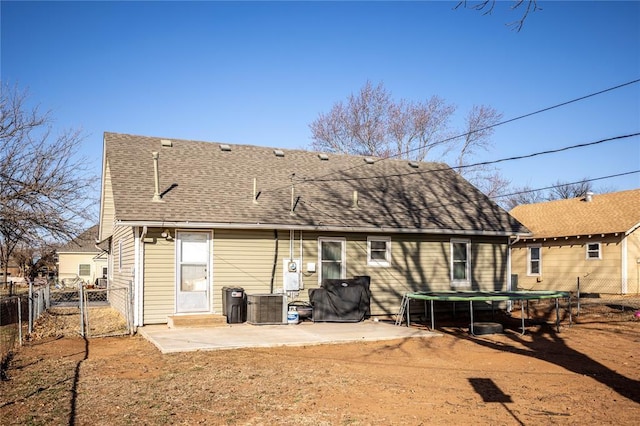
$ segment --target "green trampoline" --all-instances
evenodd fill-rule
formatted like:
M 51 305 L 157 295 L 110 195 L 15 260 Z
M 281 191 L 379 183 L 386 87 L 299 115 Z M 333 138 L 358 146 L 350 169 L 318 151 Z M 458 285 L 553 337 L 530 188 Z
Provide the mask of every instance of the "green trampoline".
M 438 301 L 461 302 L 469 302 L 470 312 L 470 333 L 474 336 L 473 302 L 490 302 L 503 301 L 521 301 L 521 326 L 522 334 L 525 334 L 525 321 L 524 308 L 525 302 L 532 300 L 555 299 L 556 323 L 556 328 L 559 333 L 560 320 L 559 313 L 559 299 L 568 299 L 569 307 L 569 316 L 570 324 L 572 323 L 571 314 L 571 296 L 569 292 L 555 291 L 434 291 L 432 292 L 420 292 L 406 293 L 403 297 L 400 312 L 406 314 L 407 326 L 410 326 L 410 319 L 409 306 L 410 300 L 424 300 L 426 309 L 426 302 L 430 301 L 431 329 L 435 329 L 434 302 Z M 401 315 L 398 322 L 402 321 Z

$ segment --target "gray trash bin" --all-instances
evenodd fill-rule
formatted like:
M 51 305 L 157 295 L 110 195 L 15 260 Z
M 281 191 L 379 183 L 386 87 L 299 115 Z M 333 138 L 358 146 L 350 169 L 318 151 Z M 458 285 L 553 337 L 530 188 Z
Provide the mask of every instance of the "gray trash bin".
M 246 321 L 246 296 L 243 288 L 237 287 L 223 287 L 222 290 L 223 313 L 227 318 L 227 323 L 242 323 Z

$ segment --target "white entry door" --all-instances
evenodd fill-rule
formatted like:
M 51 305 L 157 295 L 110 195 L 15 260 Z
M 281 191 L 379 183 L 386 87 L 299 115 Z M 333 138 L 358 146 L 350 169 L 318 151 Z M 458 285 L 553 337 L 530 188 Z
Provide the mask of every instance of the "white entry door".
M 209 233 L 203 232 L 177 232 L 176 291 L 176 313 L 206 312 L 210 311 L 210 254 L 209 250 L 210 244 Z

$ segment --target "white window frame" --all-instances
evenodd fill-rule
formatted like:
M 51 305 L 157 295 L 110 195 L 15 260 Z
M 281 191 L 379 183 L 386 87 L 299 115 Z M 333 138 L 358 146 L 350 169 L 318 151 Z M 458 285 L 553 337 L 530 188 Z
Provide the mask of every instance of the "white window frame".
M 471 287 L 471 239 L 450 239 L 450 273 L 451 287 Z M 454 256 L 454 244 L 465 244 L 466 252 L 465 275 L 466 279 L 454 279 L 454 265 L 455 261 Z
M 542 276 L 542 248 L 541 244 L 533 244 L 527 246 L 527 276 Z M 538 272 L 533 274 L 531 266 L 532 264 L 531 251 L 532 247 L 538 249 L 538 259 L 536 260 L 538 263 Z
M 322 283 L 323 276 L 322 275 L 323 267 L 322 256 L 322 244 L 325 242 L 339 242 L 341 245 L 341 256 L 342 260 L 341 269 L 341 275 L 340 279 L 346 279 L 346 238 L 342 237 L 318 237 L 318 284 Z
M 367 239 L 367 265 L 375 267 L 389 267 L 391 264 L 391 237 L 369 236 Z M 372 258 L 372 242 L 385 242 L 385 253 L 384 260 Z
M 586 259 L 589 260 L 601 260 L 602 258 L 602 244 L 599 242 L 591 242 L 586 244 Z M 597 257 L 592 257 L 589 255 L 591 252 L 595 252 L 594 250 L 590 250 L 589 247 L 591 245 L 597 245 Z
M 78 276 L 81 277 L 90 277 L 91 275 L 91 264 L 85 263 L 81 263 L 83 264 L 78 264 Z M 81 267 L 83 266 L 87 266 L 88 268 L 88 273 L 83 275 L 82 273 L 81 275 Z

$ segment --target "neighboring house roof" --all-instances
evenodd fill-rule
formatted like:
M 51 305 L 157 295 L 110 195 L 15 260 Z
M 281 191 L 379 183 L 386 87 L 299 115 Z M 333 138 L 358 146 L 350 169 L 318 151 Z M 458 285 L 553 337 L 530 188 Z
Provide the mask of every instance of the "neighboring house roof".
M 410 163 L 405 160 L 376 160 L 370 165 L 364 156 L 325 154 L 301 150 L 276 150 L 266 147 L 226 144 L 173 139 L 163 145 L 162 138 L 105 133 L 104 146 L 103 207 L 107 196 L 112 206 L 115 223 L 134 225 L 212 227 L 303 229 L 374 232 L 445 232 L 499 235 L 528 234 L 528 230 L 449 167 L 440 163 Z M 153 152 L 158 152 L 159 186 L 163 201 L 153 202 L 155 189 Z M 254 177 L 256 181 L 257 202 L 254 202 Z M 358 205 L 354 209 L 354 196 Z
M 511 210 L 511 214 L 533 232 L 533 238 L 541 238 L 575 236 L 618 233 L 628 233 L 640 225 L 640 189 L 592 195 L 589 202 L 589 197 L 558 200 L 540 203 L 520 205 Z
M 82 233 L 77 237 L 61 247 L 56 251 L 59 253 L 99 253 L 102 251 L 96 248 L 96 240 L 98 236 L 99 225 L 95 225 Z

